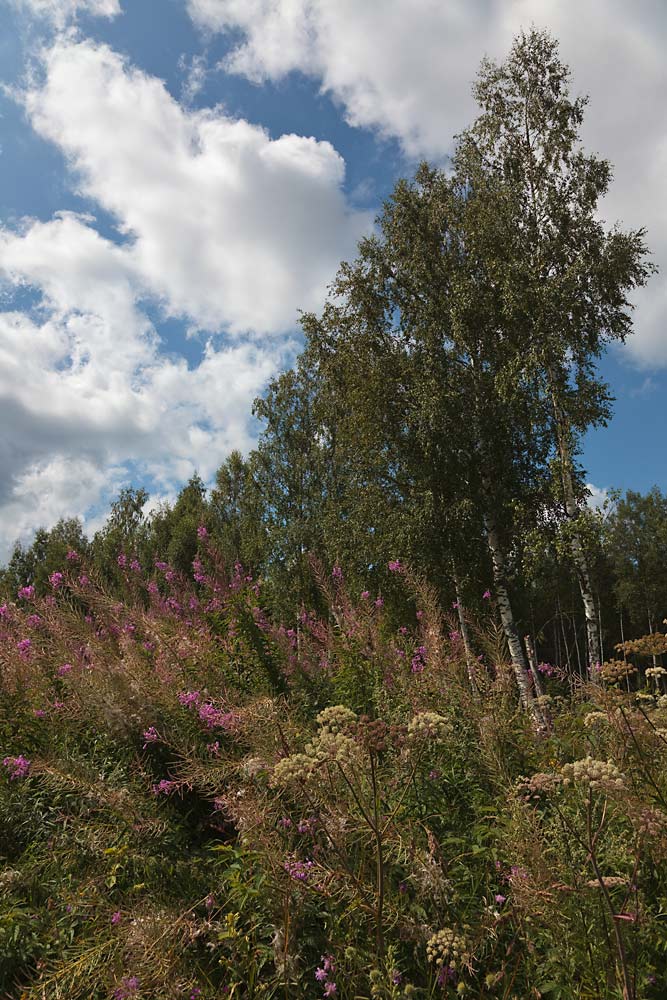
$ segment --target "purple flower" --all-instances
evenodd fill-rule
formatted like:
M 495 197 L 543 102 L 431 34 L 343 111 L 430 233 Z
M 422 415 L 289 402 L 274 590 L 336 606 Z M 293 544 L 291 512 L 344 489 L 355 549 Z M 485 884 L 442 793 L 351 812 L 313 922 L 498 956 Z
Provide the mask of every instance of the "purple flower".
M 122 916 L 121 911 L 117 911 L 112 914 L 111 921 L 111 925 L 116 925 L 121 922 Z
M 29 773 L 31 766 L 31 762 L 22 755 L 15 757 L 5 757 L 2 762 L 4 767 L 9 771 L 9 779 L 13 780 L 25 778 Z
M 66 559 L 71 562 L 75 562 L 79 560 L 79 556 L 77 552 L 73 550 L 69 550 L 66 555 Z
M 367 590 L 363 590 L 360 595 L 363 600 L 367 600 L 370 596 L 370 592 Z
M 42 618 L 37 614 L 33 614 L 27 617 L 27 621 L 30 626 L 36 628 L 42 624 Z
M 116 989 L 113 995 L 115 1000 L 125 1000 L 135 994 L 139 988 L 140 982 L 137 976 L 133 976 L 129 977 L 126 977 L 121 980 L 121 986 Z
M 59 667 L 56 674 L 60 677 L 64 676 L 70 672 L 73 668 L 72 664 L 68 663 L 64 663 L 63 665 Z
M 426 647 L 422 646 L 417 647 L 411 661 L 411 671 L 414 673 L 421 673 L 425 669 L 427 652 Z
M 33 711 L 33 715 L 37 718 L 43 718 L 46 716 L 46 712 L 42 709 L 34 709 Z
M 460 608 L 460 602 L 458 601 L 456 601 L 452 603 L 452 607 L 453 609 L 457 609 Z
M 437 982 L 439 986 L 443 987 L 456 978 L 456 970 L 449 965 L 441 967 L 438 975 Z
M 152 794 L 157 795 L 161 794 L 168 795 L 175 789 L 178 788 L 178 781 L 163 779 L 160 782 L 152 786 Z
M 141 566 L 138 560 L 135 557 L 130 563 L 130 569 L 135 572 L 141 572 Z
M 117 558 L 117 563 L 120 568 L 125 568 L 127 564 L 127 558 L 124 553 L 120 553 Z
M 284 862 L 284 868 L 291 879 L 301 882 L 307 882 L 315 863 L 311 860 L 300 861 L 296 859 L 289 859 Z
M 488 600 L 491 598 L 491 594 L 490 590 L 486 589 L 482 596 L 484 600 Z
M 90 584 L 90 580 L 88 576 L 84 574 L 78 577 L 79 586 L 85 587 Z
M 315 972 L 315 977 L 318 982 L 324 982 L 328 979 L 328 975 L 327 971 L 322 968 L 318 967 Z
M 30 638 L 24 638 L 18 642 L 17 647 L 19 654 L 23 659 L 27 659 L 30 655 L 32 644 Z
M 375 600 L 374 604 L 376 608 L 380 609 L 384 607 L 384 599 L 380 596 Z
M 506 900 L 506 896 L 505 896 L 501 894 L 496 894 L 494 898 L 496 903 L 501 906 Z
M 0 618 L 3 618 L 8 616 L 8 609 L 7 603 L 0 605 Z
M 334 996 L 337 992 L 337 987 L 335 982 L 330 981 L 325 984 L 324 989 L 324 997 L 329 997 Z
M 278 822 L 278 826 L 282 827 L 283 829 L 287 829 L 291 828 L 292 824 L 292 820 L 287 817 L 282 817 Z
M 399 573 L 403 571 L 403 566 L 400 560 L 395 560 L 388 563 L 388 569 L 393 573 Z
M 200 524 L 197 529 L 197 535 L 199 539 L 204 539 L 208 537 L 208 532 L 206 527 L 204 524 Z
M 199 691 L 185 691 L 179 693 L 177 697 L 182 706 L 189 707 L 192 705 L 198 706 L 201 699 L 201 695 Z
M 149 744 L 159 741 L 159 735 L 157 731 L 154 726 L 150 726 L 143 734 L 144 741 L 143 749 L 146 749 Z
M 333 566 L 332 575 L 333 579 L 342 581 L 343 575 L 342 568 L 337 564 Z
M 18 597 L 27 600 L 32 600 L 35 595 L 35 589 L 34 585 L 28 585 L 23 587 L 18 590 Z

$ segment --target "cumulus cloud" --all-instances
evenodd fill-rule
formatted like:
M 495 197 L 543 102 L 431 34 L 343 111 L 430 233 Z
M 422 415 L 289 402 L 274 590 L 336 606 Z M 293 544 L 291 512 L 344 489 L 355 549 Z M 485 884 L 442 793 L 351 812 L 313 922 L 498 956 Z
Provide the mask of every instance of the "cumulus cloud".
M 77 17 L 80 12 L 107 18 L 113 18 L 121 13 L 120 0 L 9 0 L 19 9 L 30 13 L 36 16 L 46 18 L 60 28 Z
M 162 82 L 131 67 L 107 47 L 61 39 L 45 55 L 45 79 L 23 96 L 35 130 L 62 148 L 77 175 L 79 190 L 112 213 L 129 242 L 128 259 L 150 293 L 160 297 L 167 314 L 188 317 L 205 329 L 275 334 L 294 327 L 298 308 L 317 308 L 340 259 L 354 252 L 357 240 L 371 223 L 367 214 L 350 209 L 343 194 L 344 162 L 330 143 L 292 134 L 273 138 L 261 127 L 226 116 L 222 110 L 186 111 L 171 97 Z
M 609 496 L 607 488 L 600 488 L 588 482 L 587 486 L 588 494 L 587 502 L 589 507 L 595 511 L 599 511 L 603 509 L 605 504 L 608 500 Z
M 354 0 L 188 0 L 192 19 L 207 31 L 242 33 L 224 63 L 226 69 L 255 81 L 276 80 L 295 70 L 320 80 L 322 89 L 343 106 L 349 122 L 399 139 L 410 156 L 442 159 L 452 150 L 452 136 L 466 126 L 476 114 L 469 88 L 483 54 L 502 59 L 517 32 L 532 25 L 551 30 L 561 42 L 561 52 L 574 71 L 574 89 L 592 97 L 583 135 L 587 146 L 615 163 L 615 181 L 602 211 L 606 218 L 633 228 L 646 226 L 655 261 L 667 268 L 667 132 L 663 106 L 667 83 L 664 42 L 667 32 L 667 6 L 658 0 L 645 0 L 630 7 L 621 0 L 460 0 L 386 0 L 382 3 L 360 3 Z M 633 358 L 643 364 L 667 364 L 667 287 L 656 279 L 637 297 L 636 333 L 628 345 Z
M 273 138 L 262 128 L 228 117 L 222 109 L 191 112 L 174 100 L 161 82 L 130 66 L 110 48 L 69 35 L 58 36 L 44 52 L 41 69 L 20 96 L 35 130 L 62 149 L 79 192 L 111 214 L 118 228 L 117 241 L 101 236 L 94 217 L 62 212 L 49 221 L 25 220 L 19 228 L 0 230 L 0 276 L 6 296 L 20 289 L 34 299 L 30 309 L 0 312 L 0 421 L 12 431 L 0 437 L 0 557 L 14 539 L 65 514 L 85 513 L 108 497 L 110 485 L 142 477 L 162 496 L 169 496 L 197 470 L 206 481 L 233 447 L 245 450 L 253 444 L 252 402 L 272 375 L 293 357 L 291 334 L 299 307 L 317 308 L 339 260 L 349 254 L 372 220 L 349 206 L 342 191 L 344 163 L 331 144 L 292 134 Z M 209 337 L 195 365 L 167 350 L 147 314 L 148 305 L 162 316 L 177 317 Z
M 67 214 L 48 223 L 31 222 L 20 232 L 0 232 L 0 275 L 12 286 L 29 286 L 39 296 L 31 312 L 0 312 L 0 422 L 12 432 L 0 436 L 0 555 L 6 555 L 13 540 L 62 516 L 82 515 L 99 504 L 127 476 L 128 463 L 167 494 L 198 470 L 207 480 L 231 448 L 246 449 L 251 444 L 250 403 L 283 360 L 281 343 L 263 345 L 243 342 L 218 347 L 209 342 L 200 363 L 191 369 L 183 358 L 166 355 L 149 320 L 137 304 L 139 290 L 130 252 L 99 236 L 87 219 Z

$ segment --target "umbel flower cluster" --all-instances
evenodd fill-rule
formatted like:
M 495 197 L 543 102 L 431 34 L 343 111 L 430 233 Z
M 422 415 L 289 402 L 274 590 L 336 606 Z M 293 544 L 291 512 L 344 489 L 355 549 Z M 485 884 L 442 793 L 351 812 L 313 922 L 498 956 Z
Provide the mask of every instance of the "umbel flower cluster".
M 618 791 L 626 788 L 626 779 L 613 762 L 597 760 L 587 755 L 585 758 L 563 766 L 561 772 L 564 785 L 578 784 L 588 788 L 606 791 Z
M 428 961 L 439 967 L 446 964 L 455 969 L 462 963 L 466 963 L 469 959 L 469 948 L 465 938 L 451 928 L 443 928 L 435 933 L 427 942 L 426 952 Z
M 637 668 L 631 662 L 620 660 L 611 660 L 604 663 L 601 668 L 599 676 L 605 683 L 611 685 L 618 684 L 631 676 L 637 672 Z

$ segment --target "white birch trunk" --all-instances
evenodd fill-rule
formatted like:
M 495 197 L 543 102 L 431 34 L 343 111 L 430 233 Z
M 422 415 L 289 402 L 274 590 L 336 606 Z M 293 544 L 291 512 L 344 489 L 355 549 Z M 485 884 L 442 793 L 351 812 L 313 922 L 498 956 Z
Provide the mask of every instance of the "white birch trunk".
M 472 649 L 467 622 L 465 616 L 465 610 L 462 603 L 461 596 L 461 592 L 458 577 L 455 572 L 453 578 L 454 582 L 459 624 L 464 647 L 468 675 L 473 695 L 478 696 L 479 692 L 476 678 L 475 667 L 475 660 Z
M 496 601 L 500 615 L 504 633 L 509 647 L 510 657 L 519 693 L 522 706 L 530 715 L 537 732 L 543 733 L 546 727 L 539 707 L 532 691 L 528 666 L 515 621 L 507 588 L 504 557 L 495 524 L 488 514 L 485 518 L 486 534 L 492 561 Z

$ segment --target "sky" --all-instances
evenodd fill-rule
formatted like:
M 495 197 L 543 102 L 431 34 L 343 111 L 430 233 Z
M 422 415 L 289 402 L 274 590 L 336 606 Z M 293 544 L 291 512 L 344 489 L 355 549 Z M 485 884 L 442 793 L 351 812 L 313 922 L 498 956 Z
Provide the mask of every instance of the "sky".
M 609 489 L 666 489 L 663 403 L 667 381 L 667 120 L 663 108 L 667 85 L 667 6 L 663 0 L 360 0 L 0 0 L 0 562 L 38 527 L 75 515 L 93 532 L 122 486 L 144 486 L 155 502 L 171 499 L 196 471 L 208 484 L 231 449 L 250 450 L 259 430 L 251 405 L 271 377 L 292 364 L 300 345 L 298 310 L 319 310 L 340 261 L 351 258 L 398 178 L 411 175 L 423 158 L 445 167 L 456 136 L 477 114 L 470 89 L 482 56 L 502 60 L 520 29 L 547 28 L 560 40 L 562 58 L 572 67 L 572 91 L 591 97 L 583 130 L 584 146 L 614 163 L 614 180 L 600 212 L 608 222 L 647 230 L 647 242 L 662 272 L 635 296 L 635 333 L 605 357 L 600 367 L 616 399 L 612 422 L 585 437 L 582 459 L 595 498 Z

